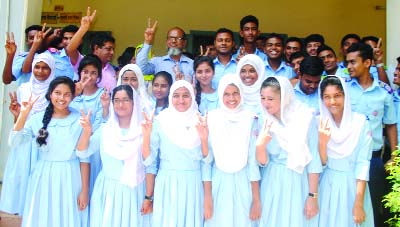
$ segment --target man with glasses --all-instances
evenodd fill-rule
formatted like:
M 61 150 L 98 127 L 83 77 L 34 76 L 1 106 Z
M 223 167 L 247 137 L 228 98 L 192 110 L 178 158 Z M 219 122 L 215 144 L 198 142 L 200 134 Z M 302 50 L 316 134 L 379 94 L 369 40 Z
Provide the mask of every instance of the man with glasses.
M 116 74 L 114 67 L 110 63 L 112 59 L 114 54 L 115 44 L 115 40 L 112 36 L 107 33 L 103 32 L 98 32 L 93 38 L 91 44 L 92 53 L 97 56 L 101 60 L 102 66 L 102 78 L 98 85 L 100 87 L 107 88 L 105 89 L 111 90 L 115 88 L 117 83 Z
M 144 74 L 155 74 L 161 71 L 166 71 L 172 75 L 174 81 L 184 79 L 192 83 L 192 76 L 194 75 L 193 66 L 193 60 L 189 58 L 182 54 L 183 50 L 186 45 L 186 40 L 185 33 L 182 28 L 176 27 L 172 28 L 168 31 L 166 39 L 167 49 L 167 55 L 159 57 L 154 57 L 149 60 L 148 58 L 148 54 L 153 44 L 155 36 L 157 25 L 157 20 L 152 26 L 150 18 L 148 21 L 148 26 L 145 31 L 144 36 L 145 38 L 143 48 L 138 52 L 136 60 L 137 64 L 141 69 Z

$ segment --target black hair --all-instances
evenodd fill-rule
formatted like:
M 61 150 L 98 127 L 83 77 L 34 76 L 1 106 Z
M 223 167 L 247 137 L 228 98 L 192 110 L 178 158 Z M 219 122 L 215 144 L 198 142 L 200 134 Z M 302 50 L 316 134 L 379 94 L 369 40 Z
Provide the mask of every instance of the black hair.
M 359 42 L 361 41 L 360 37 L 356 34 L 346 34 L 341 40 L 341 47 L 343 47 L 345 42 L 346 42 L 347 39 L 351 39 L 349 38 L 355 39 Z
M 123 84 L 125 85 L 120 85 L 114 88 L 112 93 L 112 97 L 111 98 L 114 103 L 114 98 L 117 92 L 122 91 L 126 91 L 127 95 L 128 95 L 129 99 L 133 100 L 133 90 L 131 86 L 129 85 Z
M 372 41 L 376 43 L 378 43 L 379 39 L 378 37 L 374 36 L 366 36 L 362 38 L 361 41 L 361 42 L 365 43 L 367 41 Z
M 339 78 L 335 76 L 327 76 L 321 81 L 320 88 L 320 96 L 321 100 L 323 98 L 323 94 L 327 86 L 331 85 L 333 86 L 337 86 L 343 93 L 344 95 L 344 90 L 341 82 Z
M 292 53 L 289 58 L 289 62 L 291 62 L 295 59 L 297 58 L 304 57 L 304 58 L 308 56 L 308 54 L 306 52 L 302 51 L 298 51 L 293 53 Z
M 106 42 L 110 42 L 115 44 L 115 38 L 110 35 L 109 33 L 105 32 L 97 32 L 93 37 L 91 41 L 91 47 L 92 53 L 94 50 L 96 45 L 97 46 L 100 48 L 103 47 Z
M 230 35 L 232 39 L 233 40 L 234 40 L 234 36 L 233 32 L 229 29 L 225 28 L 219 28 L 216 32 L 214 39 L 215 41 L 216 39 L 218 35 L 218 34 L 222 33 L 226 33 L 230 34 Z
M 131 63 L 131 60 L 134 56 L 136 48 L 134 47 L 127 47 L 121 55 L 122 56 L 119 56 L 117 60 L 119 68 L 121 68 L 126 65 Z
M 324 44 L 325 40 L 323 36 L 319 34 L 312 34 L 306 37 L 304 42 L 305 44 L 306 45 L 311 42 L 321 42 L 319 43 Z
M 264 80 L 261 86 L 260 93 L 262 89 L 269 87 L 271 87 L 275 89 L 280 93 L 281 89 L 281 87 L 278 80 L 274 77 L 268 77 L 268 78 Z
M 398 58 L 396 59 L 399 65 L 400 63 L 400 57 L 396 57 Z
M 321 45 L 317 50 L 317 55 L 321 54 L 320 53 L 320 52 L 325 51 L 331 51 L 334 55 L 336 58 L 336 54 L 335 52 L 330 46 L 326 45 Z
M 290 38 L 286 39 L 285 44 L 286 47 L 287 43 L 292 42 L 298 42 L 300 45 L 300 50 L 304 49 L 303 48 L 303 42 L 300 38 L 296 37 L 288 37 Z
M 75 85 L 73 81 L 68 77 L 64 76 L 60 76 L 51 81 L 48 89 L 46 93 L 45 98 L 49 101 L 50 101 L 49 105 L 47 106 L 42 120 L 43 125 L 41 129 L 39 129 L 38 135 L 36 139 L 36 141 L 39 145 L 40 146 L 45 145 L 47 144 L 46 139 L 48 138 L 49 134 L 47 130 L 47 127 L 52 118 L 52 116 L 54 112 L 54 107 L 52 103 L 51 104 L 50 96 L 57 86 L 61 84 L 66 84 L 70 89 L 72 94 L 76 93 L 75 92 Z
M 252 15 L 248 15 L 244 17 L 240 20 L 240 30 L 243 30 L 244 25 L 248 23 L 255 23 L 258 30 L 259 25 L 259 21 L 258 21 L 257 17 L 256 17 Z
M 25 29 L 25 36 L 27 37 L 29 32 L 34 30 L 39 31 L 43 30 L 42 29 L 42 26 L 38 25 L 32 25 L 28 27 Z
M 84 67 L 88 66 L 86 65 L 91 65 L 95 67 L 98 71 L 98 82 L 100 82 L 102 78 L 102 65 L 101 61 L 99 57 L 93 54 L 88 54 L 82 59 L 78 67 L 78 70 L 79 80 L 81 80 L 81 73 Z
M 159 77 L 163 77 L 167 82 L 169 86 L 169 89 L 172 86 L 173 82 L 172 75 L 169 73 L 165 71 L 160 71 L 154 75 L 154 77 L 152 81 L 152 86 L 154 83 L 155 79 Z M 168 107 L 169 105 L 168 94 L 164 99 L 164 107 L 163 105 L 162 110 Z
M 306 74 L 312 76 L 320 77 L 322 74 L 324 70 L 324 65 L 322 61 L 319 57 L 315 56 L 308 56 L 304 58 L 304 59 L 300 64 L 300 71 L 301 75 Z
M 358 43 L 354 43 L 348 48 L 347 53 L 355 52 L 359 51 L 359 55 L 362 59 L 364 61 L 368 59 L 373 60 L 373 50 L 371 46 L 367 44 L 360 42 Z
M 215 73 L 215 67 L 212 58 L 207 56 L 200 56 L 196 58 L 193 64 L 193 69 L 196 74 L 196 70 L 200 64 L 205 63 L 207 63 L 212 69 Z M 201 89 L 200 82 L 196 80 L 196 101 L 199 106 L 201 102 Z
M 275 38 L 276 38 L 280 40 L 282 45 L 283 45 L 284 40 L 282 36 L 279 34 L 275 33 L 271 33 L 267 35 L 266 38 L 266 42 L 268 39 Z
M 75 25 L 68 25 L 63 28 L 62 29 L 60 35 L 61 39 L 62 38 L 64 37 L 64 33 L 69 32 L 76 33 L 79 29 L 79 27 Z
M 260 40 L 264 42 L 267 40 L 267 37 L 261 35 L 257 37 L 256 40 Z

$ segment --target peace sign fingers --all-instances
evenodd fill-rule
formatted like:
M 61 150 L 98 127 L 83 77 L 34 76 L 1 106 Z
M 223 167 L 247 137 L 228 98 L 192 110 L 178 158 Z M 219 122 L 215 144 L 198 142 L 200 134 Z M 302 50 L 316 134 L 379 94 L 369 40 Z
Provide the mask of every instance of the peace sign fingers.
M 151 25 L 151 20 L 152 19 L 148 18 L 148 24 L 144 34 L 145 42 L 147 44 L 152 45 L 154 41 L 154 38 L 158 22 L 159 21 L 155 21 L 153 25 Z
M 91 133 L 92 129 L 90 119 L 91 114 L 91 110 L 90 109 L 86 115 L 83 109 L 80 110 L 81 113 L 80 124 L 84 131 L 89 132 Z

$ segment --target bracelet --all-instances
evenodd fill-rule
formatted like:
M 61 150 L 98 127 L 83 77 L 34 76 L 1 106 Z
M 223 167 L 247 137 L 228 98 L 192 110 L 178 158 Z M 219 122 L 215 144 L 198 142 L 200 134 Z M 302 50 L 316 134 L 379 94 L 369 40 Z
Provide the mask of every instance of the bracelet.
M 318 198 L 318 193 L 311 193 L 311 192 L 307 195 L 310 197 L 316 199 Z
M 382 67 L 384 67 L 384 63 L 380 63 L 375 65 L 377 68 Z
M 153 196 L 149 196 L 145 195 L 144 199 L 146 200 L 150 200 L 148 201 L 153 202 L 154 198 L 153 200 Z

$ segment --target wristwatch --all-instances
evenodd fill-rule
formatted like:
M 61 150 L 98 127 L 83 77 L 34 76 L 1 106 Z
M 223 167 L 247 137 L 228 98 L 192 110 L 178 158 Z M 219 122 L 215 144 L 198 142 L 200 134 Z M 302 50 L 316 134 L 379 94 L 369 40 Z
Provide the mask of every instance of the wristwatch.
M 153 202 L 154 199 L 153 196 L 149 196 L 145 195 L 145 198 L 143 199 L 148 200 L 151 202 Z
M 313 193 L 309 192 L 308 196 L 312 198 L 317 199 L 318 197 L 318 193 Z

